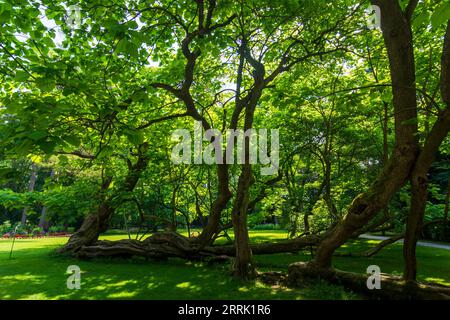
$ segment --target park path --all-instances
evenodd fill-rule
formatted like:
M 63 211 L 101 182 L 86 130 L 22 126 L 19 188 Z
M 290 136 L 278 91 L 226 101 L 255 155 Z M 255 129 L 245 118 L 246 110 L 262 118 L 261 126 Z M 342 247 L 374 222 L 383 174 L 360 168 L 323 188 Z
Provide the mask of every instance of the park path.
M 417 244 L 418 246 L 427 247 L 437 248 L 446 250 L 450 250 L 450 245 L 443 244 L 430 242 L 418 241 Z M 389 237 L 383 236 L 379 236 L 364 234 L 363 234 L 359 236 L 360 238 L 374 240 L 384 240 L 389 239 Z M 398 240 L 397 243 L 403 243 L 403 240 Z

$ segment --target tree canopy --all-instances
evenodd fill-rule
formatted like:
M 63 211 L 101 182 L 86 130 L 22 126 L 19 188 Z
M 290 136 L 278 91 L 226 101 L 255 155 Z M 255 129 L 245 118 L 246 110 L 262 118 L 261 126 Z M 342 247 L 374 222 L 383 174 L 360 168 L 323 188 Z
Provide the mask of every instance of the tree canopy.
M 306 265 L 291 265 L 288 272 L 292 281 L 312 270 L 328 278 L 335 250 L 352 238 L 369 231 L 392 231 L 404 240 L 405 280 L 416 283 L 415 247 L 419 238 L 450 241 L 449 203 L 450 185 L 450 5 L 449 1 L 413 0 L 334 1 L 304 0 L 178 0 L 94 1 L 0 0 L 0 208 L 0 221 L 27 222 L 46 231 L 53 225 L 76 230 L 61 251 L 83 257 L 138 255 L 149 257 L 181 257 L 187 259 L 206 259 L 215 256 L 234 256 L 233 274 L 245 280 L 257 276 L 252 254 L 290 252 L 311 246 L 315 257 Z M 279 163 L 250 163 L 250 137 L 244 138 L 243 163 L 196 163 L 196 154 L 187 154 L 188 163 L 174 164 L 170 157 L 179 140 L 173 138 L 173 131 L 184 128 L 193 133 L 196 123 L 202 132 L 215 129 L 215 135 L 193 143 L 191 150 L 203 149 L 228 130 L 279 130 L 279 150 L 265 150 L 270 157 L 279 152 Z M 291 238 L 281 243 L 249 244 L 248 229 L 266 225 L 288 229 Z M 98 241 L 98 237 L 110 227 L 137 231 L 136 238 L 112 242 Z M 215 156 L 222 154 L 234 139 L 221 142 Z M 219 236 L 231 239 L 228 246 L 214 245 Z M 276 164 L 275 173 L 266 175 L 259 169 Z M 181 228 L 188 228 L 189 238 L 176 232 Z M 189 232 L 191 228 L 200 228 L 198 234 Z M 234 240 L 228 237 L 233 228 Z

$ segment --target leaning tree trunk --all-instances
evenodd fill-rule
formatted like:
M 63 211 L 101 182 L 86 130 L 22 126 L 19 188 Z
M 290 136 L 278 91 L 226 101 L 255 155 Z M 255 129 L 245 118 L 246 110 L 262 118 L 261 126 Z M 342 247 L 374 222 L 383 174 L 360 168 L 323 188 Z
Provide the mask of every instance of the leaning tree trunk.
M 411 201 L 410 212 L 407 219 L 406 228 L 405 241 L 403 247 L 403 255 L 405 260 L 404 279 L 410 281 L 416 281 L 416 245 L 419 238 L 425 213 L 425 209 L 427 201 L 428 183 L 427 174 L 429 169 L 434 161 L 435 155 L 450 129 L 450 109 L 447 109 L 443 116 L 437 122 L 431 131 L 426 144 L 419 157 L 413 172 L 411 180 Z
M 248 208 L 250 200 L 250 188 L 254 181 L 252 173 L 252 167 L 250 159 L 250 152 L 251 136 L 244 136 L 244 163 L 238 184 L 238 188 L 232 212 L 232 218 L 235 235 L 236 253 L 236 257 L 233 268 L 233 273 L 241 279 L 247 279 L 254 278 L 256 271 L 252 259 L 252 255 L 247 226 L 247 222 Z M 254 87 L 249 97 L 245 102 L 240 99 L 240 84 L 238 84 L 238 92 L 236 96 L 236 110 L 245 109 L 244 131 L 247 132 L 253 128 L 254 115 L 256 107 L 261 96 L 265 85 L 265 73 L 264 66 L 258 61 L 253 58 L 247 47 L 245 39 L 241 46 L 241 63 L 245 58 L 253 68 Z
M 389 109 L 389 105 L 386 101 L 383 104 L 383 124 L 382 128 L 383 134 L 383 166 L 384 166 L 388 163 L 389 159 L 389 146 L 388 141 L 389 119 L 388 113 Z M 383 212 L 385 218 L 388 218 L 390 214 L 389 211 L 389 204 L 384 208 Z M 383 229 L 382 233 L 383 237 L 385 235 L 385 231 Z
M 79 230 L 70 237 L 68 241 L 63 248 L 60 249 L 60 252 L 77 252 L 81 247 L 89 245 L 93 243 L 98 240 L 99 235 L 107 230 L 110 217 L 115 213 L 114 207 L 111 206 L 108 200 L 106 200 L 102 203 L 101 203 L 96 214 L 89 214 L 84 220 L 82 225 Z
M 380 6 L 382 16 L 381 26 L 389 58 L 392 83 L 396 141 L 392 156 L 388 164 L 368 191 L 358 196 L 349 207 L 348 212 L 342 223 L 338 224 L 319 246 L 315 258 L 311 263 L 323 268 L 331 268 L 331 262 L 334 251 L 347 241 L 355 231 L 361 228 L 366 224 L 381 210 L 386 207 L 393 195 L 407 182 L 416 159 L 418 150 L 418 144 L 416 136 L 417 130 L 417 109 L 415 75 L 415 68 L 412 35 L 409 19 L 403 12 L 398 2 L 389 0 L 373 0 L 372 4 Z
M 97 241 L 100 234 L 106 231 L 109 225 L 110 220 L 115 211 L 117 204 L 114 200 L 116 196 L 133 191 L 142 173 L 147 167 L 149 160 L 147 153 L 148 149 L 148 143 L 144 143 L 138 147 L 138 158 L 135 164 L 133 164 L 128 160 L 128 172 L 124 181 L 118 189 L 115 195 L 109 197 L 104 195 L 108 189 L 112 181 L 111 177 L 106 178 L 101 187 L 101 194 L 102 199 L 96 214 L 88 214 L 79 230 L 70 237 L 66 245 L 60 249 L 60 252 L 65 252 L 74 253 L 84 246 L 90 245 Z
M 214 241 L 216 233 L 218 233 L 220 229 L 220 221 L 222 212 L 226 207 L 232 196 L 231 192 L 229 189 L 229 181 L 228 168 L 227 164 L 221 164 L 217 166 L 218 194 L 212 206 L 211 212 L 208 218 L 207 224 L 200 234 L 196 240 L 201 248 L 210 245 Z
M 416 281 L 416 270 L 417 266 L 416 259 L 416 245 L 420 235 L 426 206 L 427 198 L 428 184 L 427 173 L 433 162 L 441 144 L 447 136 L 450 129 L 450 21 L 449 19 L 442 57 L 441 76 L 441 94 L 444 101 L 447 105 L 447 109 L 440 113 L 437 121 L 428 135 L 423 148 L 418 158 L 412 174 L 411 183 L 412 189 L 410 211 L 407 220 L 403 254 L 405 262 L 404 275 L 406 281 Z

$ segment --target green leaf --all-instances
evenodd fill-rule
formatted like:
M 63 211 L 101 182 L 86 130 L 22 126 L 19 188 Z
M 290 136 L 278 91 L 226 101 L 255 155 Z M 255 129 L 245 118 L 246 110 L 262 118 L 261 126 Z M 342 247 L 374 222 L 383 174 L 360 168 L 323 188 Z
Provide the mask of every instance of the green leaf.
M 424 23 L 426 22 L 429 23 L 430 17 L 430 13 L 426 10 L 424 10 L 414 19 L 413 24 L 414 27 L 418 27 Z
M 132 20 L 133 21 L 130 21 L 126 24 L 128 28 L 133 29 L 137 29 L 138 27 L 138 23 L 137 25 L 136 21 Z
M 56 145 L 55 141 L 51 140 L 50 141 L 40 140 L 39 143 L 38 143 L 42 151 L 48 154 L 51 154 L 53 151 Z
M 381 97 L 383 102 L 390 103 L 392 100 L 392 95 L 390 91 L 386 90 L 383 92 Z
M 27 137 L 33 140 L 33 141 L 37 141 L 42 139 L 48 135 L 47 132 L 43 131 L 36 131 L 29 134 L 27 134 Z
M 12 172 L 13 172 L 13 169 L 9 168 L 0 168 L 0 177 L 3 177 L 7 175 Z
M 28 153 L 31 149 L 33 145 L 33 143 L 29 140 L 25 140 L 24 142 L 19 145 L 15 146 L 13 151 L 18 154 L 23 155 Z
M 144 139 L 144 138 L 141 132 L 137 131 L 128 130 L 125 132 L 124 133 L 129 141 L 134 145 L 139 145 L 143 143 Z
M 61 165 L 62 164 L 67 164 L 68 162 L 68 157 L 64 155 L 60 155 L 59 154 L 58 159 Z
M 433 28 L 437 28 L 450 19 L 450 2 L 446 2 L 439 7 L 438 8 L 433 14 L 431 17 L 431 21 L 432 25 Z
M 7 11 L 11 11 L 12 8 L 10 3 L 2 1 L 0 3 L 0 14 Z
M 42 78 L 38 78 L 36 81 L 36 83 L 39 89 L 43 91 L 50 91 L 54 89 L 56 85 L 54 81 L 50 79 Z
M 126 52 L 127 44 L 127 40 L 123 38 L 123 39 L 120 40 L 117 45 L 116 48 L 115 52 L 118 54 L 118 53 L 122 53 Z
M 138 46 L 134 43 L 130 41 L 128 39 L 122 38 L 117 45 L 116 50 L 116 54 L 120 54 L 120 53 L 132 55 L 130 56 L 135 57 L 138 55 Z
M 133 57 L 137 57 L 138 55 L 138 46 L 134 43 L 132 42 L 128 42 L 127 45 L 127 53 L 131 55 Z
M 29 77 L 29 75 L 26 71 L 20 70 L 19 70 L 16 72 L 15 79 L 16 80 L 20 82 L 26 81 Z
M 80 144 L 81 143 L 79 138 L 75 136 L 68 136 L 64 138 L 64 140 L 73 146 L 78 147 Z

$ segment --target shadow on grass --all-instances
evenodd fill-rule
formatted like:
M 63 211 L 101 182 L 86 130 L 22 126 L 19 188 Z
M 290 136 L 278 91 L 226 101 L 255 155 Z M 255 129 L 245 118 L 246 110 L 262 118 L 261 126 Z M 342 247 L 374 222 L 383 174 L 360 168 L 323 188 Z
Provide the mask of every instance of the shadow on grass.
M 189 262 L 179 259 L 170 259 L 166 261 L 159 261 L 140 259 L 114 259 L 82 260 L 50 254 L 58 245 L 62 245 L 67 239 L 45 239 L 41 240 L 21 240 L 16 242 L 12 260 L 8 259 L 11 242 L 0 242 L 0 299 L 187 299 L 354 299 L 359 297 L 341 287 L 335 286 L 319 281 L 306 284 L 300 289 L 290 289 L 282 287 L 265 285 L 257 281 L 245 283 L 232 279 L 229 275 L 230 265 L 211 265 Z M 335 267 L 343 270 L 364 273 L 369 265 L 379 265 L 382 272 L 400 275 L 403 268 L 402 257 L 402 246 L 397 244 L 387 247 L 373 258 L 353 257 L 337 257 L 333 260 Z M 432 281 L 450 285 L 450 252 L 439 249 L 419 247 L 417 251 L 419 263 L 419 280 Z M 262 271 L 277 270 L 286 271 L 289 264 L 298 261 L 308 261 L 311 257 L 307 249 L 297 254 L 290 253 L 255 256 L 258 269 Z M 66 270 L 69 265 L 78 265 L 81 269 L 81 290 L 69 290 L 66 286 L 67 277 Z M 341 248 L 338 252 L 362 252 L 376 245 L 377 241 L 355 240 Z M 271 239 L 259 233 L 253 241 L 266 241 Z
M 28 253 L 22 250 L 13 261 L 6 259 L 3 251 L 0 257 L 0 299 L 164 299 L 282 299 L 347 299 L 357 297 L 341 287 L 333 286 L 319 281 L 308 285 L 300 290 L 274 286 L 267 286 L 257 281 L 244 283 L 231 278 L 228 273 L 229 265 L 217 265 L 213 266 L 200 263 L 187 262 L 180 259 L 170 259 L 166 261 L 157 261 L 141 259 L 120 260 L 116 259 L 77 260 L 72 258 L 50 255 L 51 249 L 45 248 L 31 249 L 33 253 Z M 81 290 L 69 290 L 66 285 L 67 277 L 66 270 L 68 266 L 73 264 L 81 267 Z

